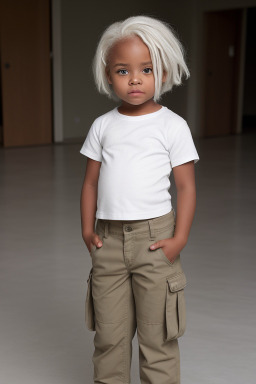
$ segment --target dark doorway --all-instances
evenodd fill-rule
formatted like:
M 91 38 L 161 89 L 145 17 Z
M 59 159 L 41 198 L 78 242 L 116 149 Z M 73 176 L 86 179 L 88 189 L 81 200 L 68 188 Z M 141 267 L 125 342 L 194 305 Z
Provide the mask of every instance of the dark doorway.
M 238 117 L 237 111 L 238 109 L 238 99 L 241 53 L 242 20 L 243 12 L 242 8 L 241 9 L 230 10 L 210 12 L 206 12 L 204 16 L 204 71 L 203 76 L 204 86 L 202 104 L 202 131 L 205 136 L 212 136 L 227 135 L 232 133 L 236 133 L 236 129 Z
M 245 55 L 244 78 L 243 108 L 242 129 L 243 133 L 256 132 L 256 7 L 252 8 L 248 8 L 247 11 L 246 42 Z

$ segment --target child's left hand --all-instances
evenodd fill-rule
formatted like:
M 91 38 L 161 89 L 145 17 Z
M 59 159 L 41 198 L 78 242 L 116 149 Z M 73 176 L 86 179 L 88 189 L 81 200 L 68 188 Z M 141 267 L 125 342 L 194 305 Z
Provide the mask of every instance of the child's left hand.
M 158 248 L 162 248 L 163 251 L 166 256 L 170 261 L 172 264 L 180 253 L 183 248 L 185 247 L 186 243 L 183 242 L 185 241 L 182 241 L 175 237 L 171 238 L 169 238 L 160 240 L 150 246 L 150 250 L 154 250 Z

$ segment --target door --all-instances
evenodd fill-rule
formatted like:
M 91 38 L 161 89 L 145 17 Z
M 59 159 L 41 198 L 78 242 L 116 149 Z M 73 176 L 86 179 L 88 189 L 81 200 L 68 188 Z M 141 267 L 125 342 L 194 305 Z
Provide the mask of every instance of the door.
M 51 83 L 50 28 L 50 0 L 1 0 L 1 47 L 2 106 L 3 120 L 3 144 L 5 147 L 16 146 L 22 146 L 42 144 L 47 144 L 52 142 L 52 106 Z
M 202 119 L 204 136 L 212 136 L 232 134 L 236 132 L 238 100 L 240 54 L 242 19 L 242 10 L 233 10 L 213 12 L 207 12 L 204 16 L 204 74 L 204 88 L 202 104 L 203 115 Z

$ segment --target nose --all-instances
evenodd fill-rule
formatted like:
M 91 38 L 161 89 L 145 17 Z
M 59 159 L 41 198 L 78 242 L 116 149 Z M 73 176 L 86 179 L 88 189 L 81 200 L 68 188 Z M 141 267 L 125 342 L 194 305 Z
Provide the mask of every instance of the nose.
M 142 80 L 137 76 L 132 76 L 129 81 L 129 85 L 134 85 L 141 84 L 142 82 Z

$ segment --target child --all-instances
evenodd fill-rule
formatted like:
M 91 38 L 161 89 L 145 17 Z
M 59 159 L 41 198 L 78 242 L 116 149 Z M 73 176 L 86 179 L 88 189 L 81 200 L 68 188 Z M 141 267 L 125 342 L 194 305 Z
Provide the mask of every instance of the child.
M 183 74 L 190 76 L 183 57 L 183 48 L 169 25 L 151 17 L 137 16 L 113 24 L 105 30 L 99 42 L 93 64 L 95 81 L 99 91 L 118 101 L 119 106 L 95 119 L 80 152 L 87 157 L 87 166 L 81 194 L 81 209 L 82 235 L 91 255 L 92 267 L 89 274 L 86 301 L 86 324 L 89 329 L 95 331 L 93 360 L 94 368 L 94 383 L 117 384 L 130 382 L 130 371 L 132 352 L 132 340 L 137 329 L 139 349 L 140 380 L 144 384 L 180 384 L 180 360 L 178 338 L 183 335 L 186 325 L 186 313 L 184 291 L 186 280 L 179 255 L 187 242 L 195 211 L 196 195 L 194 165 L 199 159 L 188 125 L 183 118 L 158 102 L 163 93 L 172 89 L 173 85 L 179 85 Z M 173 170 L 177 192 L 177 218 L 171 203 L 169 174 Z M 95 215 L 98 222 L 95 228 Z

